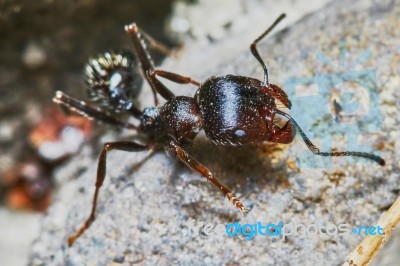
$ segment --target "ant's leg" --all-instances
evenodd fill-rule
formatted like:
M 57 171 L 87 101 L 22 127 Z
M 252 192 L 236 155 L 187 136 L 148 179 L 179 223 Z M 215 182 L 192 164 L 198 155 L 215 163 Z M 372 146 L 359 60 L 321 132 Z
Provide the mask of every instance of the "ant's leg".
M 263 93 L 266 93 L 277 99 L 282 102 L 283 105 L 289 109 L 290 109 L 292 104 L 288 97 L 288 96 L 285 91 L 278 86 L 273 84 L 269 84 L 269 87 L 262 87 L 260 91 Z
M 200 163 L 198 162 L 189 154 L 175 141 L 171 141 L 166 147 L 166 149 L 179 157 L 179 159 L 192 169 L 199 173 L 204 177 L 208 179 L 212 184 L 224 194 L 232 204 L 240 210 L 243 214 L 247 214 L 249 210 L 242 203 L 239 199 L 234 196 L 231 190 L 226 187 L 222 184 L 220 182 L 210 171 L 210 170 Z
M 149 75 L 155 78 L 156 78 L 156 74 L 157 75 L 164 78 L 179 84 L 188 84 L 190 83 L 197 86 L 200 86 L 200 83 L 196 81 L 191 79 L 190 77 L 186 77 L 175 73 L 165 71 L 163 70 L 155 69 L 150 71 L 149 70 Z
M 147 40 L 150 47 L 155 49 L 166 56 L 170 56 L 173 53 L 172 50 L 160 42 L 156 40 L 142 29 L 140 29 L 140 31 L 144 38 Z
M 153 77 L 148 74 L 151 70 L 154 70 L 154 64 L 148 51 L 146 45 L 145 41 L 143 36 L 136 24 L 133 23 L 125 27 L 125 31 L 129 34 L 131 38 L 133 43 L 136 56 L 140 62 L 142 71 L 144 75 L 148 81 L 151 87 L 153 92 L 155 105 L 158 105 L 157 92 L 164 98 L 168 100 L 175 95 L 164 85 L 153 76 Z
M 112 150 L 118 150 L 130 152 L 137 152 L 149 149 L 149 146 L 147 146 L 133 142 L 120 141 L 122 142 L 117 142 L 105 143 L 98 161 L 97 176 L 95 185 L 95 189 L 92 206 L 91 212 L 89 216 L 85 222 L 76 233 L 68 238 L 68 245 L 72 246 L 76 239 L 80 237 L 85 230 L 89 228 L 89 227 L 95 219 L 95 214 L 97 203 L 98 194 L 101 187 L 105 178 L 106 170 L 106 157 L 108 152 Z
M 79 114 L 91 120 L 95 120 L 103 122 L 114 126 L 131 129 L 139 129 L 135 125 L 125 122 L 120 121 L 105 113 L 94 108 L 89 106 L 84 102 L 71 97 L 60 91 L 57 91 L 55 97 L 53 98 L 53 102 L 60 104 L 66 107 L 70 110 Z M 142 113 L 138 110 L 137 111 L 138 113 Z
M 256 47 L 257 43 L 263 39 L 267 34 L 271 32 L 276 25 L 286 16 L 285 14 L 281 14 L 266 31 L 259 36 L 250 46 L 250 49 L 255 58 L 257 59 L 263 68 L 264 70 L 264 77 L 263 86 L 269 86 L 268 76 L 268 72 L 267 68 L 265 64 L 261 58 L 258 52 Z

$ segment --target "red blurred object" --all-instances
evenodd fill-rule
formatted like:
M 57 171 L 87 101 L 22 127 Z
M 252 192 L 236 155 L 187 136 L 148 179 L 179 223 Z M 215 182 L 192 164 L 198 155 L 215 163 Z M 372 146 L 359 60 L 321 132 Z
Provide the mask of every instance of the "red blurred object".
M 92 129 L 92 122 L 84 117 L 78 116 L 66 116 L 58 107 L 52 107 L 46 111 L 44 116 L 40 122 L 33 128 L 29 135 L 29 140 L 31 144 L 37 151 L 40 157 L 50 161 L 59 160 L 69 156 L 77 152 L 85 140 L 90 136 Z
M 86 139 L 90 137 L 92 130 L 92 122 L 80 116 L 66 116 L 59 108 L 51 107 L 46 110 L 41 120 L 33 127 L 28 136 L 29 144 L 31 149 L 27 148 L 26 150 L 31 150 L 32 154 L 24 161 L 5 172 L 2 179 L 0 179 L 0 188 L 4 191 L 3 195 L 7 205 L 12 208 L 21 209 L 27 209 L 42 212 L 46 210 L 51 201 L 52 190 L 53 186 L 52 179 L 53 169 L 78 151 Z
M 45 211 L 50 203 L 51 199 L 52 184 L 50 176 L 51 172 L 44 169 L 42 164 L 34 161 L 30 162 L 26 162 L 16 166 L 7 172 L 2 180 L 2 184 L 5 188 L 5 200 L 9 207 L 19 209 L 26 209 L 38 211 Z

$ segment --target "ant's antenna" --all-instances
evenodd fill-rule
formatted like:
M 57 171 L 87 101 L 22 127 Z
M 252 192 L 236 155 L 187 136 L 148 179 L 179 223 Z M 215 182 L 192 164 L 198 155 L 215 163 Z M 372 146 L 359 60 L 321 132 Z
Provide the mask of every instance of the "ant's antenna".
M 255 58 L 258 60 L 264 70 L 264 80 L 262 86 L 264 86 L 268 87 L 269 85 L 268 74 L 268 70 L 265 64 L 261 58 L 258 52 L 256 47 L 257 43 L 263 39 L 267 34 L 269 34 L 282 19 L 285 18 L 286 14 L 285 15 L 284 13 L 279 16 L 267 30 L 263 33 L 250 45 L 250 49 Z
M 275 113 L 276 113 L 283 116 L 293 123 L 293 124 L 299 131 L 305 143 L 312 152 L 317 155 L 323 156 L 327 156 L 331 157 L 336 156 L 349 156 L 360 157 L 372 160 L 384 167 L 385 163 L 384 159 L 379 156 L 372 154 L 364 152 L 347 151 L 343 152 L 320 152 L 319 148 L 316 147 L 305 134 L 303 131 L 294 119 L 289 115 L 279 110 L 275 109 Z

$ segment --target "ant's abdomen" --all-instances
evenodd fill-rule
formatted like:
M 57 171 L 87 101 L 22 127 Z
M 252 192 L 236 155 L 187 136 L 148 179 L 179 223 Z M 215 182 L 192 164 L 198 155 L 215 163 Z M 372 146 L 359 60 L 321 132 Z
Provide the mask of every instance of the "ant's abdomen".
M 118 112 L 130 109 L 133 104 L 132 100 L 139 94 L 143 82 L 143 78 L 140 73 L 137 60 L 129 51 L 122 51 L 120 52 L 106 52 L 90 60 L 85 69 L 87 92 L 88 96 L 91 101 L 98 102 L 101 106 L 113 111 L 114 112 Z
M 203 120 L 203 128 L 209 140 L 215 144 L 226 145 L 239 145 L 256 143 L 260 143 L 268 138 L 267 126 L 265 121 L 259 111 L 262 105 L 263 99 L 259 92 L 260 85 L 260 81 L 246 77 L 238 76 L 228 75 L 220 77 L 212 77 L 202 84 L 196 94 L 195 98 L 200 108 Z

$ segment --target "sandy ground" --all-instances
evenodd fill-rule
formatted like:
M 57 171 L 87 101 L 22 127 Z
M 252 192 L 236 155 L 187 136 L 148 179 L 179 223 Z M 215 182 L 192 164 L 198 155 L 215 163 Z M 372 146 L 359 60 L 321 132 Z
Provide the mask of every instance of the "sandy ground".
M 23 226 L 25 247 L 41 228 L 39 238 L 32 247 L 29 260 L 32 265 L 129 265 L 133 264 L 228 265 L 338 265 L 362 238 L 354 235 L 331 236 L 326 234 L 307 236 L 288 236 L 284 239 L 256 237 L 250 241 L 240 237 L 204 233 L 204 224 L 219 225 L 237 221 L 241 223 L 277 222 L 327 225 L 345 223 L 355 227 L 374 224 L 382 213 L 398 195 L 400 186 L 398 173 L 399 146 L 398 111 L 395 107 L 399 102 L 399 75 L 398 24 L 399 10 L 395 2 L 358 1 L 352 4 L 340 1 L 310 15 L 306 14 L 324 6 L 321 1 L 305 4 L 300 1 L 237 1 L 199 1 L 198 6 L 177 4 L 171 22 L 182 26 L 186 35 L 184 47 L 177 58 L 166 59 L 161 68 L 187 75 L 201 81 L 212 75 L 238 74 L 261 78 L 263 72 L 248 50 L 249 43 L 282 12 L 287 12 L 289 18 L 279 27 L 284 30 L 260 44 L 260 52 L 269 65 L 271 81 L 290 90 L 296 81 L 306 90 L 314 87 L 300 82 L 302 78 L 325 77 L 329 85 L 323 86 L 336 89 L 336 94 L 326 90 L 321 93 L 322 98 L 330 100 L 340 91 L 334 80 L 344 76 L 337 73 L 353 73 L 348 68 L 368 50 L 372 53 L 352 70 L 362 73 L 361 82 L 368 90 L 380 94 L 369 102 L 361 97 L 360 104 L 377 105 L 379 112 L 372 116 L 356 116 L 355 127 L 337 126 L 330 112 L 318 119 L 319 109 L 290 93 L 294 104 L 292 115 L 305 126 L 306 132 L 321 143 L 332 142 L 337 149 L 346 149 L 346 138 L 354 137 L 370 151 L 377 149 L 388 162 L 384 168 L 371 164 L 356 164 L 345 159 L 322 161 L 309 155 L 300 139 L 292 145 L 268 146 L 264 148 L 224 148 L 211 146 L 201 135 L 192 152 L 253 209 L 248 216 L 243 217 L 209 184 L 181 164 L 161 153 L 157 153 L 132 172 L 132 167 L 144 159 L 148 153 L 129 154 L 114 152 L 109 155 L 109 169 L 104 187 L 101 192 L 96 223 L 69 250 L 64 241 L 85 219 L 89 210 L 93 189 L 98 151 L 94 151 L 88 146 L 68 164 L 58 170 L 56 176 L 60 188 L 46 217 L 39 222 L 38 216 L 19 217 L 2 210 L 0 222 L 9 221 L 2 229 L 12 232 L 21 227 L 19 221 L 30 219 L 30 226 Z M 0 242 L 2 260 L 8 265 L 23 265 L 27 259 L 27 249 L 21 247 L 20 240 Z M 383 258 L 396 261 L 394 254 L 399 241 L 392 240 Z M 144 107 L 151 104 L 151 91 L 146 86 L 140 100 Z M 121 135 L 109 132 L 102 140 L 107 141 L 130 137 L 128 131 Z M 177 93 L 190 95 L 195 89 L 171 85 Z M 303 168 L 311 162 L 326 164 L 319 168 Z M 340 65 L 342 50 L 346 51 L 345 64 Z M 372 81 L 363 77 L 372 71 L 375 77 Z M 202 229 L 203 233 L 195 235 L 193 227 Z M 334 63 L 330 64 L 322 59 L 321 54 Z M 18 244 L 18 257 L 13 251 Z M 350 78 L 359 78 L 356 74 L 349 74 Z

